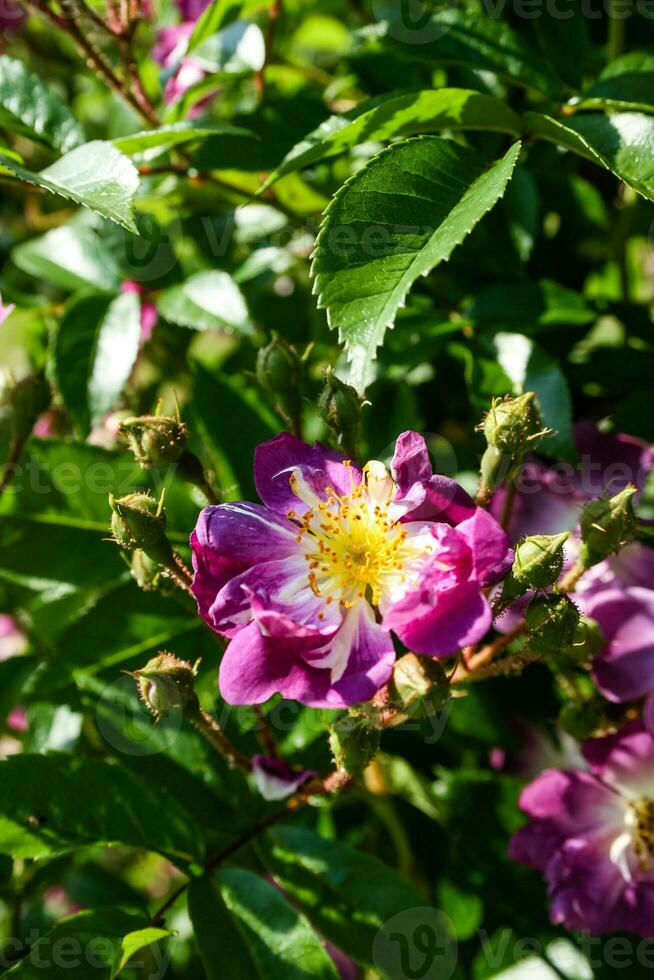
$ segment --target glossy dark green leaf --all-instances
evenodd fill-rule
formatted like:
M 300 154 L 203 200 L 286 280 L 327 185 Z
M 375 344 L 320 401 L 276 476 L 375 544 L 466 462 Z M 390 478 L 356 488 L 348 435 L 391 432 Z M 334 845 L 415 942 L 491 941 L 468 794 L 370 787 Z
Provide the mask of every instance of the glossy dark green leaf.
M 413 283 L 449 257 L 454 249 L 501 197 L 512 174 L 521 146 L 516 142 L 501 159 L 491 165 L 475 151 L 438 137 L 423 137 L 394 144 L 376 156 L 341 188 L 326 211 L 315 248 L 312 270 L 319 306 L 326 309 L 330 327 L 337 330 L 352 363 L 351 382 L 362 390 L 370 363 Z
M 470 129 L 493 130 L 519 135 L 520 121 L 516 114 L 504 103 L 495 97 L 464 89 L 444 88 L 369 100 L 344 115 L 331 116 L 290 151 L 279 166 L 263 185 L 262 190 L 287 173 L 309 166 L 324 158 L 336 155 L 365 142 L 381 141 L 444 129 Z
M 591 86 L 585 90 L 580 98 L 572 101 L 575 106 L 581 108 L 607 108 L 648 112 L 654 112 L 654 55 L 644 51 L 632 51 L 610 63 Z
M 435 12 L 430 19 L 420 16 L 414 22 L 411 17 L 370 28 L 370 36 L 375 42 L 379 41 L 398 57 L 410 61 L 424 61 L 434 64 L 457 64 L 476 71 L 492 72 L 526 88 L 532 88 L 556 97 L 564 91 L 560 82 L 550 70 L 539 52 L 504 20 L 486 13 L 469 12 L 456 7 Z
M 227 271 L 216 270 L 196 273 L 180 285 L 173 286 L 164 292 L 159 299 L 158 308 L 161 315 L 172 323 L 197 330 L 217 329 L 249 334 L 254 333 L 243 294 Z
M 37 173 L 26 169 L 0 153 L 0 171 L 11 174 L 29 185 L 36 185 L 54 194 L 82 205 L 121 225 L 130 231 L 138 233 L 132 211 L 133 199 L 139 185 L 138 172 L 129 159 L 110 143 L 98 140 L 76 147 L 47 168 Z
M 53 353 L 53 365 L 58 387 L 66 409 L 81 433 L 85 434 L 113 408 L 120 393 L 132 370 L 138 351 L 140 336 L 140 303 L 135 293 L 123 293 L 114 299 L 101 295 L 89 295 L 76 298 L 69 304 L 60 321 L 55 338 Z
M 523 118 L 526 129 L 533 136 L 556 143 L 608 169 L 649 200 L 654 200 L 654 117 L 639 113 L 617 113 L 609 115 L 594 113 L 582 113 L 560 120 L 540 113 L 528 112 Z
M 0 127 L 45 144 L 55 150 L 65 153 L 84 142 L 84 131 L 66 105 L 47 83 L 29 71 L 22 62 L 6 55 L 0 55 Z
M 588 46 L 588 20 L 586 11 L 581 0 L 563 0 L 555 7 L 546 4 L 532 21 L 539 45 L 549 66 L 566 85 L 576 88 L 580 86 L 584 73 L 584 67 Z
M 0 852 L 19 857 L 43 857 L 96 843 L 125 845 L 158 852 L 183 866 L 202 861 L 203 851 L 201 834 L 191 814 L 162 787 L 158 791 L 132 773 L 118 765 L 92 758 L 78 758 L 53 752 L 47 755 L 18 755 L 0 763 Z
M 234 868 L 220 871 L 215 875 L 215 883 L 207 879 L 194 879 L 189 890 L 189 909 L 208 980 L 222 980 L 226 975 L 232 980 L 310 980 L 336 980 L 338 975 L 332 961 L 306 920 L 272 885 L 250 871 Z
M 388 920 L 408 909 L 424 907 L 429 904 L 423 895 L 396 871 L 375 858 L 336 841 L 327 840 L 306 829 L 282 827 L 269 830 L 262 842 L 262 853 L 268 868 L 290 897 L 297 902 L 318 930 L 340 948 L 361 963 L 373 965 L 372 946 L 376 936 Z
M 10 256 L 17 267 L 35 278 L 47 282 L 60 289 L 70 291 L 91 287 L 102 291 L 117 291 L 120 284 L 120 276 L 112 255 L 91 226 L 78 220 L 73 221 L 54 229 L 39 237 L 29 239 L 14 248 Z

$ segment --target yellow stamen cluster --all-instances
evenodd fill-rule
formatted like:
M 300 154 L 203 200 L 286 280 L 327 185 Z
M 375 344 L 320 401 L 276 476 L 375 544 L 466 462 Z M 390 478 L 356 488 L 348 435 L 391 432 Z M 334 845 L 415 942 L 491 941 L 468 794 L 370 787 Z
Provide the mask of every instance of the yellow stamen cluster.
M 654 800 L 647 798 L 642 798 L 631 803 L 634 821 L 633 844 L 635 852 L 641 861 L 641 865 L 645 868 L 650 866 L 651 860 L 654 855 Z
M 306 544 L 305 558 L 308 564 L 308 578 L 314 595 L 324 597 L 326 605 L 338 601 L 342 608 L 350 608 L 365 597 L 376 606 L 392 579 L 397 580 L 402 574 L 406 533 L 396 518 L 390 517 L 388 508 L 392 491 L 390 479 L 386 499 L 378 503 L 379 493 L 375 493 L 372 500 L 368 485 L 369 473 L 364 469 L 364 481 L 357 485 L 351 477 L 352 489 L 347 495 L 338 495 L 332 487 L 326 487 L 326 497 L 300 518 L 292 511 L 287 515 L 299 523 L 297 541 Z

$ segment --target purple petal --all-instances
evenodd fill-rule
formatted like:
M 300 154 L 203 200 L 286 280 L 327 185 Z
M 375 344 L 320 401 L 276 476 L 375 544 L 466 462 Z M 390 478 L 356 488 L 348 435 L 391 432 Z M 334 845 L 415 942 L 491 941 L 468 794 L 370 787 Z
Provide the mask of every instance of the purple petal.
M 191 535 L 190 542 L 192 550 L 192 560 L 194 575 L 192 589 L 198 604 L 198 609 L 202 617 L 208 621 L 209 610 L 218 593 L 229 580 L 243 570 L 243 563 L 228 557 L 219 555 L 210 548 L 205 547 L 201 544 L 195 531 Z
M 473 555 L 473 574 L 483 588 L 495 584 L 503 578 L 511 567 L 513 560 L 513 551 L 509 548 L 507 536 L 499 524 L 488 512 L 481 508 L 477 508 L 473 516 L 457 525 L 457 532 L 463 535 L 469 545 Z
M 593 667 L 594 678 L 601 692 L 609 699 L 615 701 L 626 701 L 641 697 L 654 689 L 654 591 L 640 588 L 623 590 L 611 590 L 599 593 L 584 604 L 585 612 L 598 622 L 604 636 L 605 646 L 595 659 Z
M 261 796 L 267 801 L 274 801 L 283 799 L 293 794 L 300 786 L 315 774 L 311 771 L 305 770 L 299 771 L 293 770 L 285 760 L 255 754 L 252 758 L 252 768 L 255 784 Z
M 227 634 L 255 618 L 261 630 L 266 635 L 281 637 L 286 636 L 313 640 L 324 645 L 325 635 L 332 635 L 340 625 L 342 617 L 338 604 L 326 604 L 323 598 L 316 596 L 310 586 L 307 573 L 307 563 L 300 554 L 290 558 L 262 563 L 251 568 L 227 582 L 216 597 L 209 611 L 209 621 L 217 631 Z
M 195 531 L 199 546 L 249 565 L 269 560 L 271 556 L 278 558 L 290 557 L 298 552 L 297 529 L 293 523 L 261 505 L 244 502 L 236 502 L 207 507 L 200 513 Z
M 390 677 L 395 655 L 391 639 L 374 621 L 371 609 L 363 602 L 350 612 L 346 620 L 347 632 L 341 639 L 348 654 L 344 672 L 337 681 L 332 681 L 332 671 L 326 663 L 332 651 L 331 645 L 318 650 L 309 649 L 306 640 L 263 636 L 256 622 L 251 623 L 236 634 L 227 647 L 219 670 L 219 686 L 223 698 L 230 704 L 255 704 L 264 702 L 275 693 L 313 707 L 344 707 L 370 699 Z M 309 662 L 309 657 L 315 658 L 316 664 Z
M 475 581 L 460 583 L 445 591 L 432 593 L 422 590 L 416 590 L 390 608 L 384 616 L 384 627 L 393 630 L 408 649 L 416 653 L 442 657 L 452 654 L 461 648 L 476 642 L 484 636 L 492 624 L 492 614 L 488 603 Z
M 644 486 L 648 475 L 654 466 L 654 452 L 648 444 L 634 437 L 622 433 L 612 434 L 602 433 L 594 422 L 582 421 L 575 424 L 575 439 L 580 458 L 580 466 L 577 482 L 577 488 L 585 497 L 590 498 L 617 493 L 631 483 L 640 488 Z
M 402 433 L 396 439 L 395 450 L 391 466 L 391 470 L 400 495 L 404 497 L 415 483 L 428 481 L 432 475 L 432 468 L 426 444 L 424 438 L 416 432 L 410 430 Z
M 581 747 L 584 757 L 595 773 L 601 777 L 602 781 L 628 797 L 652 796 L 652 787 L 654 783 L 654 740 L 640 721 L 633 721 L 622 727 L 617 733 L 585 742 Z
M 267 506 L 284 515 L 291 511 L 301 515 L 308 509 L 307 504 L 298 499 L 291 489 L 290 480 L 294 471 L 298 469 L 304 482 L 310 491 L 321 498 L 325 498 L 327 488 L 331 487 L 340 495 L 347 495 L 361 479 L 360 469 L 353 465 L 344 466 L 344 456 L 317 443 L 310 446 L 286 432 L 258 446 L 255 452 L 254 469 L 256 487 L 260 497 Z

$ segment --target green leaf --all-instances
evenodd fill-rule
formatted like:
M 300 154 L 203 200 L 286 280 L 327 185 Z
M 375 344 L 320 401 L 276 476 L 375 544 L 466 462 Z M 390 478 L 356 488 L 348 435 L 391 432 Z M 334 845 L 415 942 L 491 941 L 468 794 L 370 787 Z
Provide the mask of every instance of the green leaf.
M 274 887 L 252 872 L 236 868 L 221 870 L 216 876 L 217 886 L 206 878 L 193 880 L 189 890 L 189 910 L 208 980 L 253 980 L 257 978 L 264 980 L 337 980 L 338 975 L 332 961 L 304 917 L 294 909 Z
M 451 141 L 433 137 L 423 137 L 393 144 L 376 156 L 341 188 L 326 211 L 316 244 L 312 269 L 319 307 L 326 308 L 330 327 L 338 331 L 352 365 L 350 382 L 361 389 L 365 386 L 366 369 L 413 283 L 444 261 L 503 194 L 517 160 L 521 144 L 515 143 L 502 158 L 491 166 L 476 152 Z
M 190 120 L 168 125 L 152 130 L 143 131 L 116 138 L 112 142 L 115 147 L 123 153 L 130 155 L 141 153 L 154 149 L 161 151 L 190 142 L 201 141 L 210 137 L 231 136 L 249 137 L 253 139 L 257 138 L 255 134 L 244 128 L 221 122 L 209 123 Z
M 0 172 L 7 171 L 26 183 L 42 187 L 53 193 L 82 205 L 138 234 L 132 211 L 132 202 L 139 185 L 138 172 L 129 159 L 109 142 L 96 140 L 75 148 L 46 169 L 36 173 L 23 168 L 0 152 Z
M 129 932 L 122 940 L 111 971 L 110 980 L 115 980 L 135 954 L 149 946 L 173 935 L 173 933 L 169 930 L 149 926 Z
M 16 246 L 11 253 L 11 257 L 16 266 L 33 277 L 49 283 L 60 289 L 70 291 L 91 287 L 105 291 L 116 291 L 120 284 L 120 277 L 113 257 L 91 225 L 75 219 L 67 224 L 54 229 L 39 237 L 30 239 Z
M 115 907 L 82 911 L 64 919 L 34 943 L 27 957 L 2 975 L 20 980 L 41 980 L 46 975 L 49 980 L 89 980 L 90 975 L 99 980 L 114 980 L 127 961 L 127 954 L 132 955 L 145 946 L 172 935 L 168 930 L 144 928 L 144 918 Z
M 262 187 L 261 192 L 287 173 L 304 168 L 326 157 L 332 156 L 365 142 L 379 141 L 442 129 L 472 129 L 493 130 L 520 135 L 520 121 L 516 114 L 504 103 L 495 97 L 465 89 L 446 88 L 437 90 L 429 90 L 385 98 L 368 100 L 346 114 L 331 116 L 290 151 Z
M 374 26 L 367 31 L 374 43 L 379 39 L 398 57 L 412 62 L 420 61 L 432 64 L 457 64 L 476 71 L 492 72 L 518 85 L 538 90 L 557 98 L 563 91 L 560 82 L 548 69 L 541 55 L 503 20 L 481 12 L 468 12 L 455 8 L 438 11 L 427 22 L 405 23 L 400 20 Z
M 409 909 L 418 909 L 428 904 L 422 894 L 396 871 L 369 855 L 361 853 L 342 843 L 325 839 L 306 829 L 282 827 L 269 831 L 261 841 L 263 856 L 268 868 L 290 897 L 299 904 L 309 919 L 324 936 L 359 962 L 372 965 L 372 945 L 380 929 L 397 914 Z
M 47 755 L 16 755 L 0 763 L 0 852 L 22 858 L 40 858 L 89 845 L 118 844 L 158 852 L 184 867 L 204 859 L 201 834 L 191 814 L 162 787 L 158 791 L 133 773 L 116 765 L 94 758 L 77 758 L 66 754 L 52 753 Z
M 523 335 L 515 333 L 498 333 L 495 337 L 498 361 L 514 385 L 515 393 L 534 390 L 545 425 L 555 431 L 540 444 L 540 450 L 550 455 L 574 460 L 576 453 L 572 425 L 572 404 L 567 381 L 558 364 L 532 341 Z
M 81 433 L 85 434 L 111 410 L 130 374 L 138 352 L 140 336 L 140 302 L 135 293 L 124 293 L 113 299 L 97 294 L 83 296 L 73 299 L 66 309 L 57 329 L 53 350 L 53 363 L 57 384 L 66 409 Z
M 654 117 L 639 113 L 617 113 L 609 115 L 585 113 L 565 118 L 565 122 L 540 113 L 528 112 L 523 117 L 523 122 L 529 134 L 558 144 L 606 168 L 649 200 L 654 200 Z
M 654 113 L 654 55 L 648 52 L 630 52 L 610 63 L 600 75 L 596 82 L 586 89 L 580 98 L 571 100 L 571 104 L 580 109 L 590 108 L 599 109 L 606 108 L 647 112 Z
M 222 469 L 222 481 L 229 499 L 253 499 L 256 494 L 253 477 L 253 456 L 256 446 L 277 434 L 279 425 L 261 400 L 259 391 L 255 386 L 242 384 L 236 379 L 219 372 L 212 372 L 197 363 L 193 369 L 193 394 L 192 411 L 196 421 L 209 445 L 215 452 Z
M 196 22 L 187 47 L 187 53 L 193 50 L 205 41 L 236 20 L 239 16 L 244 5 L 243 0 L 212 0 Z
M 561 4 L 553 9 L 545 5 L 533 22 L 539 45 L 553 71 L 569 86 L 576 88 L 581 84 L 588 45 L 587 15 L 579 0 L 562 0 Z
M 0 59 L 0 127 L 45 144 L 51 148 L 64 153 L 84 142 L 85 136 L 82 128 L 65 104 L 44 81 L 29 71 L 21 61 L 2 55 Z
M 211 329 L 233 331 L 243 334 L 253 334 L 253 329 L 244 298 L 238 286 L 227 272 L 216 270 L 196 273 L 179 285 L 174 286 L 165 291 L 158 300 L 158 309 L 161 316 L 173 323 L 197 330 L 207 330 Z
M 483 904 L 480 898 L 474 893 L 461 890 L 452 881 L 444 880 L 439 883 L 437 895 L 439 906 L 451 920 L 458 940 L 463 941 L 474 937 L 483 920 Z

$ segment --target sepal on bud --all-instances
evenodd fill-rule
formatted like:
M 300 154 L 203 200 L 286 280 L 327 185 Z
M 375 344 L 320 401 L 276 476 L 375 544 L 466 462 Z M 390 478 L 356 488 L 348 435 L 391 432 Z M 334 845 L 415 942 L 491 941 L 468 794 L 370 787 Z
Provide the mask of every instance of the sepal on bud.
M 633 508 L 632 498 L 637 491 L 636 487 L 629 485 L 611 498 L 602 498 L 592 501 L 585 506 L 580 520 L 581 534 L 580 561 L 584 568 L 589 568 L 617 552 L 634 538 L 637 527 L 636 519 Z
M 256 368 L 257 379 L 260 386 L 282 400 L 290 398 L 295 404 L 299 399 L 299 390 L 301 378 L 301 360 L 295 348 L 288 344 L 276 331 L 272 331 L 270 342 L 259 350 L 257 357 Z
M 427 657 L 407 653 L 395 663 L 392 677 L 389 683 L 389 692 L 393 709 L 411 717 L 419 717 L 433 709 L 440 710 L 445 704 L 449 696 L 450 689 L 446 673 L 440 662 Z
M 539 411 L 534 404 L 534 392 L 527 392 L 522 395 L 511 398 L 495 399 L 481 426 L 489 446 L 495 447 L 499 452 L 521 457 L 527 449 L 533 449 L 544 436 L 551 431 L 544 427 Z
M 144 668 L 134 671 L 132 675 L 136 680 L 140 698 L 157 720 L 167 715 L 182 713 L 187 707 L 195 704 L 197 699 L 194 689 L 196 677 L 196 668 L 186 661 L 181 660 L 169 653 L 162 652 L 148 662 Z
M 548 655 L 558 655 L 561 651 L 570 647 L 574 640 L 580 617 L 579 611 L 573 602 L 564 594 L 554 593 L 535 597 L 527 609 L 525 619 L 530 648 L 536 653 Z
M 352 775 L 358 775 L 367 767 L 374 757 L 378 749 L 380 737 L 379 731 L 368 727 L 361 718 L 348 714 L 337 720 L 330 729 L 329 741 L 336 768 Z
M 568 531 L 555 535 L 535 535 L 524 538 L 516 546 L 513 566 L 504 582 L 500 601 L 497 605 L 497 610 L 506 608 L 509 604 L 529 591 L 546 589 L 557 581 L 562 572 L 564 559 L 564 546 L 569 536 Z
M 166 517 L 161 505 L 146 493 L 134 493 L 118 499 L 110 495 L 109 502 L 112 510 L 111 529 L 114 539 L 122 548 L 130 550 L 136 548 L 141 550 L 152 560 L 166 566 L 174 560 L 172 548 L 165 534 Z
M 147 415 L 125 419 L 121 424 L 119 432 L 125 437 L 130 449 L 141 466 L 146 468 L 151 466 L 162 470 L 177 463 L 185 452 L 188 432 L 186 425 L 180 420 L 172 417 L 155 415 Z
M 361 412 L 363 403 L 354 387 L 343 382 L 331 370 L 326 373 L 324 386 L 318 401 L 318 410 L 322 420 L 335 431 L 346 449 L 355 445 L 358 437 L 361 420 Z

